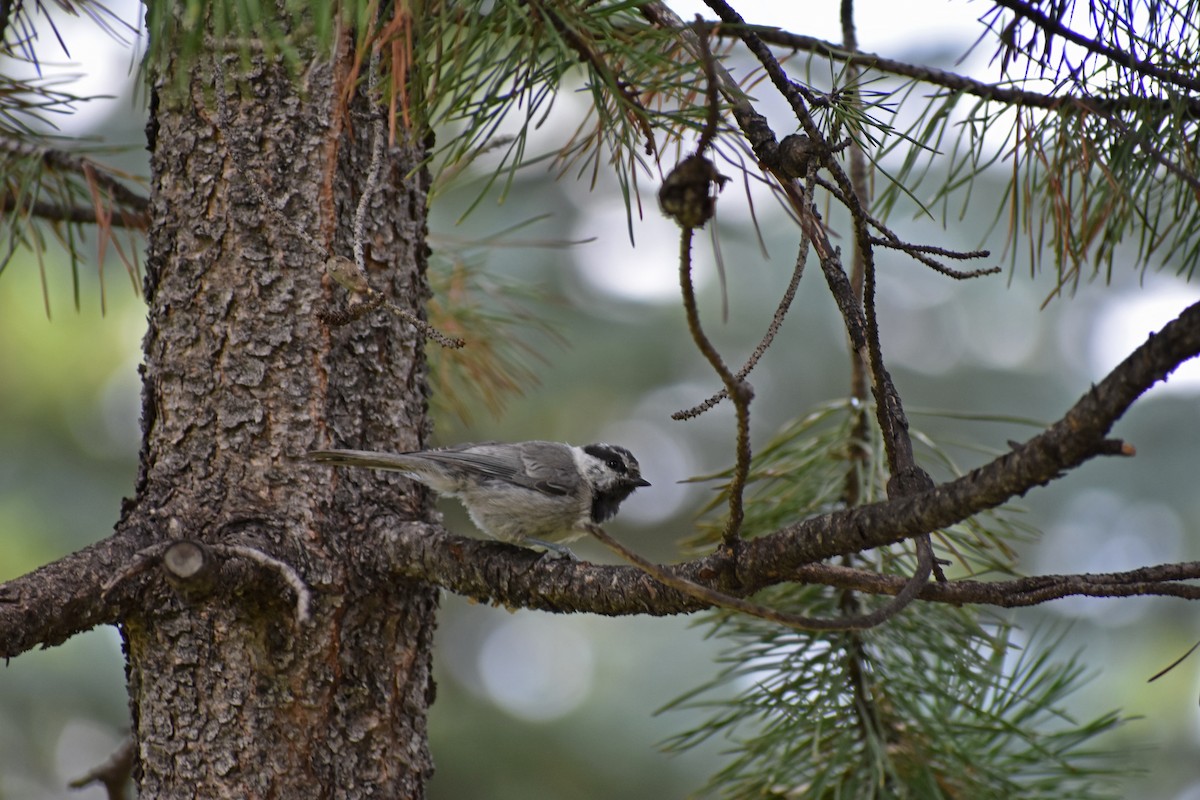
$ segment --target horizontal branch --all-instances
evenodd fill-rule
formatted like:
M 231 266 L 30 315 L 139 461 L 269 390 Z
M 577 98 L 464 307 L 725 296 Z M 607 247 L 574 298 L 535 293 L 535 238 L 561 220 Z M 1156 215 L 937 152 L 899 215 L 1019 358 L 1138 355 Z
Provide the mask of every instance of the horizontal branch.
M 550 558 L 524 548 L 449 535 L 436 526 L 416 522 L 392 523 L 377 533 L 388 548 L 365 548 L 358 553 L 381 579 L 394 577 L 397 569 L 407 577 L 429 580 L 478 601 L 563 613 L 584 612 L 615 616 L 638 614 L 661 616 L 690 613 L 713 606 L 693 595 L 669 588 L 639 569 Z M 1008 608 L 1027 607 L 1073 596 L 1104 598 L 1155 596 L 1200 600 L 1200 585 L 1182 581 L 1200 580 L 1200 561 L 1144 567 L 1117 573 L 1052 574 L 994 581 L 960 580 L 924 583 L 916 594 L 918 600 L 959 605 L 969 603 Z M 827 564 L 809 564 L 754 588 L 786 582 L 823 585 L 875 595 L 897 596 L 910 582 L 910 578 Z M 664 568 L 705 588 L 717 588 L 716 573 L 701 561 Z M 735 596 L 749 596 L 753 591 L 724 588 Z
M 839 62 L 865 69 L 873 69 L 893 75 L 910 78 L 967 94 L 1014 105 L 1053 109 L 1063 104 L 1068 99 L 979 81 L 958 73 L 902 61 L 863 51 L 847 51 L 836 43 L 810 36 L 792 33 L 779 29 L 756 29 L 759 38 L 769 44 L 799 52 L 815 53 Z M 722 30 L 721 34 L 731 37 L 738 36 L 735 30 Z
M 7 213 L 18 211 L 52 222 L 62 222 L 82 224 L 97 224 L 99 220 L 94 206 L 77 206 L 57 204 L 44 201 L 18 203 L 10 193 L 0 197 L 0 211 Z M 105 223 L 109 226 L 139 230 L 146 230 L 149 225 L 148 205 L 144 202 L 140 208 L 130 211 L 118 209 Z
M 145 210 L 149 207 L 147 198 L 136 193 L 123 183 L 106 167 L 86 156 L 65 150 L 38 145 L 16 140 L 6 136 L 0 136 L 0 152 L 7 152 L 18 158 L 39 159 L 48 167 L 74 173 L 108 191 L 116 203 L 137 210 Z
M 1200 561 L 1146 567 L 1116 573 L 1040 575 L 1001 581 L 985 581 L 963 580 L 928 583 L 919 592 L 918 599 L 958 604 L 973 603 L 1010 608 L 1034 605 L 1071 596 L 1108 597 L 1151 596 L 1167 596 L 1193 600 L 1200 599 L 1200 585 L 1179 582 L 1200 579 Z M 908 578 L 831 565 L 810 565 L 797 570 L 795 577 L 799 582 L 823 584 L 873 594 L 895 595 L 905 587 Z
M 815 53 L 838 62 L 912 79 L 958 92 L 1010 105 L 1055 110 L 1067 104 L 1074 104 L 1098 112 L 1108 112 L 1132 108 L 1143 108 L 1155 102 L 1153 98 L 1125 95 L 1097 97 L 1085 97 L 1067 94 L 1051 95 L 980 81 L 958 73 L 924 65 L 910 63 L 867 52 L 846 50 L 836 43 L 810 36 L 798 34 L 774 28 L 764 28 L 755 30 L 761 40 L 769 44 L 799 52 Z M 1190 114 L 1200 114 L 1200 98 L 1190 100 L 1184 105 Z M 716 34 L 728 37 L 737 37 L 736 29 L 717 27 Z M 1170 100 L 1164 98 L 1160 101 L 1164 111 L 1173 111 Z
M 123 595 L 117 592 L 105 596 L 104 585 L 108 580 L 125 569 L 139 549 L 132 534 L 125 532 L 116 534 L 0 586 L 0 658 L 10 658 L 37 646 L 48 647 L 62 643 L 72 636 L 100 625 L 119 621 Z

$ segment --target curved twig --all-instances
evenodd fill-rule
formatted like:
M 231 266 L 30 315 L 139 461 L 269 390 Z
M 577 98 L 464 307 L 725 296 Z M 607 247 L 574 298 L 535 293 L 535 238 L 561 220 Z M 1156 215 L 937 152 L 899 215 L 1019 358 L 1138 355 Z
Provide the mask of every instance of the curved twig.
M 379 77 L 380 43 L 376 42 L 372 47 L 368 68 L 368 87 L 367 94 L 374 119 L 371 126 L 372 146 L 371 161 L 367 171 L 366 181 L 360 195 L 356 210 L 353 228 L 353 251 L 355 264 L 365 277 L 367 270 L 365 257 L 366 221 L 370 203 L 376 193 L 385 151 L 385 128 L 383 115 L 376 104 L 380 101 L 378 85 Z
M 803 272 L 809 249 L 809 239 L 802 237 L 800 248 L 790 281 L 776 309 L 766 332 L 743 366 L 734 376 L 737 382 L 743 381 L 754 368 L 770 346 L 782 325 L 783 321 L 793 302 Z M 696 417 L 715 406 L 722 400 L 729 396 L 727 389 L 723 388 L 720 391 L 693 407 L 675 412 L 671 415 L 674 420 L 684 420 Z
M 729 516 L 723 536 L 724 543 L 732 549 L 740 540 L 740 529 L 744 516 L 743 495 L 749 471 L 751 457 L 749 423 L 749 406 L 753 393 L 748 384 L 733 375 L 704 332 L 700 321 L 691 274 L 691 247 L 695 228 L 685 226 L 681 231 L 679 272 L 681 289 L 689 330 L 695 343 L 724 383 L 727 395 L 734 402 L 736 418 L 736 461 L 729 487 Z
M 933 566 L 933 552 L 927 535 L 917 539 L 918 566 L 915 573 L 895 595 L 892 600 L 874 611 L 865 614 L 828 618 L 813 617 L 788 613 L 723 592 L 673 573 L 634 552 L 612 537 L 599 526 L 590 524 L 587 531 L 610 549 L 661 583 L 708 605 L 742 613 L 799 630 L 845 631 L 870 629 L 879 625 L 895 616 L 914 600 L 930 574 Z

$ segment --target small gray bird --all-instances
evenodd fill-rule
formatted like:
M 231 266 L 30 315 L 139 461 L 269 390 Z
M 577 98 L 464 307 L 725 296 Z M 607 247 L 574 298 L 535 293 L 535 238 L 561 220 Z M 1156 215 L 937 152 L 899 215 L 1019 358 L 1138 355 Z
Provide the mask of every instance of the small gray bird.
M 440 495 L 458 497 L 479 529 L 495 539 L 521 545 L 536 545 L 573 558 L 568 548 L 557 543 L 581 537 L 590 523 L 600 524 L 614 517 L 620 505 L 635 489 L 651 485 L 641 477 L 638 461 L 626 448 L 607 444 L 592 444 L 581 447 L 543 440 L 514 443 L 489 442 L 398 454 L 353 450 L 317 450 L 307 453 L 307 459 L 319 463 L 399 471 L 433 489 Z

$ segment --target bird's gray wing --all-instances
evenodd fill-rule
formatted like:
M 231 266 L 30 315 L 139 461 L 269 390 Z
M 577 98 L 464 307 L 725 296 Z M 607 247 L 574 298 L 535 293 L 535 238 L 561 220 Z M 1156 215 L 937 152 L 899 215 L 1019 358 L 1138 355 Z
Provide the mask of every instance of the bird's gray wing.
M 485 443 L 425 452 L 423 457 L 474 472 L 479 475 L 498 479 L 550 495 L 563 496 L 575 491 L 579 483 L 578 469 L 568 446 L 551 442 L 532 441 L 518 444 Z

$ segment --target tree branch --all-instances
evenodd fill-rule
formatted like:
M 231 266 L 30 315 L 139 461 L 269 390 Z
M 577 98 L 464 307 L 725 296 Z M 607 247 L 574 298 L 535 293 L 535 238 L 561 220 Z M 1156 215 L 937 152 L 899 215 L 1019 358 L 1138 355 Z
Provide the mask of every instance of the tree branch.
M 992 0 L 994 4 L 1008 9 L 1020 17 L 1027 19 L 1049 34 L 1056 35 L 1106 59 L 1142 75 L 1155 78 L 1166 83 L 1173 84 L 1200 93 L 1200 81 L 1193 76 L 1159 66 L 1149 61 L 1138 59 L 1128 51 L 1112 47 L 1068 28 L 1059 21 L 1048 16 L 1035 6 L 1021 0 Z
M 885 58 L 874 54 L 854 53 L 832 42 L 773 29 L 754 29 L 759 41 L 803 51 L 818 53 L 853 67 L 873 68 L 886 73 L 908 77 L 982 98 L 1011 105 L 1059 111 L 1065 107 L 1102 116 L 1128 136 L 1133 136 L 1152 159 L 1195 189 L 1200 188 L 1200 180 L 1164 154 L 1151 140 L 1135 131 L 1114 113 L 1126 109 L 1143 109 L 1158 103 L 1160 113 L 1177 114 L 1173 99 L 1126 96 L 1110 97 L 1089 97 L 1074 95 L 1047 95 L 985 83 L 951 72 Z M 1064 27 L 1018 0 L 1001 4 L 1013 9 L 1040 26 L 1046 20 L 1064 38 L 1075 37 L 1107 56 L 1118 53 Z M 1192 88 L 1200 83 L 1181 73 L 1166 70 L 1124 54 L 1118 61 L 1137 71 L 1151 70 L 1155 77 Z M 949 270 L 931 259 L 921 258 L 917 251 L 901 248 L 928 265 L 952 277 L 958 278 L 989 274 L 999 269 L 966 273 Z M 735 25 L 715 28 L 717 35 L 744 38 Z M 1200 116 L 1200 99 L 1191 99 L 1184 105 L 1188 114 Z
M 767 330 L 747 360 L 734 376 L 735 383 L 741 383 L 754 368 L 773 342 L 794 299 L 803 272 L 809 249 L 809 241 L 807 237 L 802 237 L 796 262 L 791 279 L 777 306 Z M 716 406 L 722 400 L 729 396 L 728 389 L 722 387 L 720 391 L 693 407 L 674 412 L 671 419 L 684 420 L 693 418 Z
M 591 526 L 590 532 L 611 550 L 663 584 L 698 600 L 705 605 L 728 609 L 799 630 L 843 631 L 864 630 L 880 625 L 895 616 L 914 600 L 931 571 L 934 559 L 929 535 L 917 537 L 918 566 L 913 576 L 903 581 L 891 601 L 867 613 L 848 613 L 834 617 L 816 617 L 788 613 L 717 590 L 676 575 L 670 568 L 654 564 L 623 545 L 598 526 Z
M 140 548 L 133 534 L 127 531 L 116 534 L 0 586 L 0 658 L 10 658 L 37 646 L 47 647 L 59 644 L 76 634 L 100 625 L 119 621 L 121 608 L 128 597 L 118 591 L 105 596 L 103 587 L 112 577 L 124 570 Z
M 412 522 L 398 522 L 379 531 L 385 548 L 364 548 L 359 554 L 366 565 L 381 575 L 427 578 L 457 593 L 484 602 L 562 613 L 592 613 L 614 616 L 641 614 L 661 616 L 690 613 L 712 606 L 690 594 L 668 588 L 639 568 L 545 558 L 532 550 L 450 535 L 433 526 Z M 1053 574 L 998 581 L 955 580 L 920 584 L 915 599 L 952 604 L 982 604 L 1006 608 L 1027 607 L 1073 596 L 1106 597 L 1158 596 L 1200 601 L 1200 586 L 1182 581 L 1200 580 L 1200 561 L 1143 567 L 1116 573 Z M 848 589 L 867 594 L 896 596 L 912 584 L 912 578 L 826 564 L 808 564 L 757 588 L 789 581 Z M 707 566 L 712 558 L 662 568 L 678 577 L 706 588 L 716 585 L 715 572 Z M 721 590 L 734 597 L 753 593 L 744 588 Z M 837 623 L 838 617 L 819 621 Z
M 962 580 L 926 584 L 918 594 L 918 599 L 949 603 L 978 603 L 1008 608 L 1030 606 L 1071 596 L 1105 597 L 1164 596 L 1200 600 L 1200 586 L 1178 582 L 1200 579 L 1200 561 L 1139 568 L 1125 572 L 1090 574 L 1053 574 L 990 582 Z M 797 570 L 794 578 L 805 583 L 819 583 L 874 594 L 896 594 L 907 584 L 908 578 L 830 565 L 811 565 Z
M 695 343 L 725 385 L 726 396 L 730 397 L 735 407 L 737 436 L 736 441 L 736 463 L 728 491 L 729 499 L 729 516 L 723 535 L 724 545 L 734 549 L 740 541 L 740 531 L 744 516 L 743 493 L 750 467 L 749 403 L 754 395 L 749 384 L 733 375 L 703 330 L 699 316 L 691 274 L 691 245 L 695 228 L 685 227 L 681 230 L 680 277 L 681 289 L 689 330 Z
M 1051 95 L 979 81 L 961 74 L 924 65 L 914 64 L 867 52 L 850 52 L 834 42 L 777 29 L 758 29 L 756 34 L 766 43 L 800 52 L 817 53 L 834 61 L 916 80 L 977 97 L 1010 105 L 1055 110 L 1072 103 L 1101 113 L 1136 107 L 1142 108 L 1155 102 L 1154 98 L 1128 96 L 1084 97 L 1069 94 Z M 729 38 L 739 36 L 734 28 L 717 27 L 714 34 Z M 1200 99 L 1187 101 L 1185 108 L 1192 114 L 1200 114 Z M 1163 112 L 1171 110 L 1170 101 L 1161 100 Z
M 830 155 L 834 149 L 824 137 L 809 112 L 806 103 L 815 102 L 811 92 L 790 79 L 775 56 L 738 13 L 723 0 L 703 0 L 728 25 L 735 26 L 743 43 L 759 62 L 779 93 L 787 100 L 822 164 L 840 188 L 843 201 L 854 222 L 856 257 L 862 259 L 864 282 L 863 298 L 858 298 L 841 262 L 840 254 L 832 247 L 808 193 L 800 190 L 781 157 L 785 148 L 778 143 L 766 120 L 749 108 L 734 106 L 734 115 L 760 161 L 776 177 L 820 259 L 830 289 L 842 314 L 855 353 L 868 359 L 876 402 L 876 413 L 883 436 L 891 475 L 888 485 L 889 496 L 920 493 L 933 484 L 929 477 L 915 462 L 901 399 L 883 362 L 874 310 L 874 260 L 865 198 L 860 198 L 844 169 Z
M 130 209 L 136 212 L 147 213 L 149 208 L 149 200 L 133 191 L 102 166 L 89 158 L 66 151 L 57 149 L 37 146 L 0 136 L 0 150 L 21 158 L 40 159 L 49 167 L 77 174 L 88 183 L 92 183 L 108 192 L 118 206 Z
M 132 736 L 127 736 L 116 751 L 103 763 L 88 771 L 83 775 L 70 781 L 69 787 L 75 789 L 86 788 L 95 782 L 104 786 L 108 800 L 124 800 L 128 795 L 126 790 L 131 778 L 137 755 L 136 744 Z
M 72 206 L 40 201 L 18 203 L 11 193 L 6 193 L 0 200 L 0 211 L 7 213 L 13 212 L 24 213 L 52 222 L 62 222 L 84 224 L 98 224 L 98 217 L 94 206 Z M 111 226 L 145 231 L 149 225 L 149 215 L 145 202 L 141 208 L 131 210 L 127 209 L 117 209 L 114 214 L 104 222 Z

